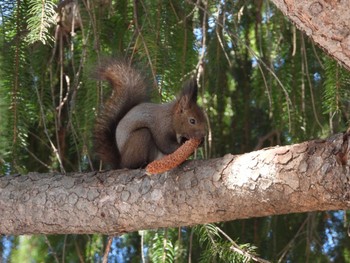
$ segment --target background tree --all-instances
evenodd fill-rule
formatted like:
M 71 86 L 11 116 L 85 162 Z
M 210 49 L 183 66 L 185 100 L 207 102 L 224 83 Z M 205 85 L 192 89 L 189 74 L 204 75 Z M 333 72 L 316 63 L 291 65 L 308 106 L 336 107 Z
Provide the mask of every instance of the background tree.
M 92 79 L 93 67 L 105 56 L 129 56 L 146 68 L 158 99 L 164 101 L 171 99 L 186 78 L 198 70 L 201 74 L 201 98 L 209 117 L 211 129 L 205 149 L 200 155 L 207 157 L 221 156 L 226 153 L 242 153 L 269 146 L 295 143 L 345 130 L 349 124 L 350 110 L 349 73 L 328 57 L 302 33 L 296 30 L 274 6 L 265 1 L 149 1 L 145 0 L 91 1 L 33 1 L 19 0 L 15 2 L 4 0 L 1 5 L 1 33 L 0 124 L 0 169 L 3 174 L 55 171 L 87 171 L 100 168 L 94 156 L 91 138 L 94 120 L 101 104 L 108 95 L 108 87 Z M 205 263 L 211 257 L 218 261 L 239 256 L 230 250 L 223 233 L 252 249 L 256 246 L 260 257 L 276 261 L 349 261 L 346 212 L 339 211 L 276 216 L 235 221 L 224 224 L 134 233 L 114 239 L 109 257 L 111 262 L 121 259 L 139 261 L 143 253 L 154 262 L 164 260 L 181 262 L 191 257 L 193 261 L 201 258 Z M 70 235 L 66 236 L 3 237 L 0 249 L 4 261 L 22 262 L 20 258 L 29 253 L 34 261 L 80 261 L 97 262 L 101 260 L 106 242 L 106 237 L 94 235 L 87 236 Z

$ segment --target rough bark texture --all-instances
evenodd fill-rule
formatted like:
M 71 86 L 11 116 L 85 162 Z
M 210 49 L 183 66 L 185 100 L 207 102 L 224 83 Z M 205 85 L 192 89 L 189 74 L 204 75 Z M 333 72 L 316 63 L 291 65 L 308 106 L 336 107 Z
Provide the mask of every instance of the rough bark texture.
M 349 14 L 350 6 L 350 0 L 318 0 L 314 1 L 306 0 L 271 0 L 296 26 L 310 37 L 328 53 L 337 60 L 349 70 L 350 70 L 350 18 Z
M 144 170 L 124 170 L 65 175 L 55 174 L 35 174 L 7 176 L 0 176 L 0 234 L 75 233 L 94 233 L 117 234 L 143 229 L 181 226 L 279 214 L 321 210 L 350 209 L 350 186 L 349 147 L 350 132 L 336 135 L 326 140 L 316 140 L 290 146 L 274 147 L 237 156 L 227 155 L 223 158 L 188 162 L 172 171 L 162 175 L 146 176 Z

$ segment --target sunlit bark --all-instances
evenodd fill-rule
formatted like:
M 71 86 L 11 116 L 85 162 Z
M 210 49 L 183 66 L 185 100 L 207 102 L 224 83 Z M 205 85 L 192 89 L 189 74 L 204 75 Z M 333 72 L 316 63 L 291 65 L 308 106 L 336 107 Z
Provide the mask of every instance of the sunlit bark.
M 340 209 L 349 209 L 350 191 L 349 143 L 350 132 L 336 135 L 325 140 L 315 140 L 289 146 L 275 147 L 236 156 L 229 155 L 216 159 L 188 162 L 173 171 L 161 175 L 147 176 L 143 170 L 126 170 L 73 174 L 67 176 L 59 174 L 36 174 L 5 176 L 0 177 L 0 234 L 73 233 L 97 233 L 120 234 L 137 230 L 191 225 L 262 216 L 310 211 Z

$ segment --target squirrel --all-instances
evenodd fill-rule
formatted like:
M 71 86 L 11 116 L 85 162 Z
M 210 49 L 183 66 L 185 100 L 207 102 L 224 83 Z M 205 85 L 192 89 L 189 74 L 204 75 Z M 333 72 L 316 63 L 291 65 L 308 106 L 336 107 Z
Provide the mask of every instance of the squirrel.
M 191 138 L 203 140 L 207 133 L 207 122 L 204 111 L 198 106 L 197 101 L 198 86 L 194 78 L 184 84 L 182 91 L 174 101 L 162 104 L 151 103 L 148 97 L 148 89 L 144 77 L 140 72 L 124 61 L 112 60 L 97 68 L 96 73 L 100 80 L 107 80 L 112 87 L 112 93 L 104 105 L 96 121 L 94 134 L 95 142 L 95 149 L 101 160 L 115 169 L 124 168 L 134 169 L 142 168 L 151 162 L 173 152 L 187 140 Z

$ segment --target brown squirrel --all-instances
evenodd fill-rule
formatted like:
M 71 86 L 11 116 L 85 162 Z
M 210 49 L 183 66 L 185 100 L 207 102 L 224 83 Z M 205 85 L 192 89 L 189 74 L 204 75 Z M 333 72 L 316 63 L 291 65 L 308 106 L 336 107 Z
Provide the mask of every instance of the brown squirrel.
M 161 158 L 164 155 L 172 153 L 190 138 L 204 139 L 207 132 L 207 123 L 204 112 L 197 104 L 197 82 L 193 79 L 185 84 L 182 91 L 176 100 L 163 104 L 158 104 L 150 103 L 147 95 L 148 89 L 144 78 L 141 73 L 127 63 L 121 61 L 113 60 L 106 63 L 97 69 L 97 75 L 102 80 L 107 80 L 111 85 L 113 89 L 112 94 L 105 104 L 96 122 L 94 135 L 96 152 L 104 163 L 110 164 L 112 168 L 129 168 L 133 169 L 143 167 L 154 160 Z

